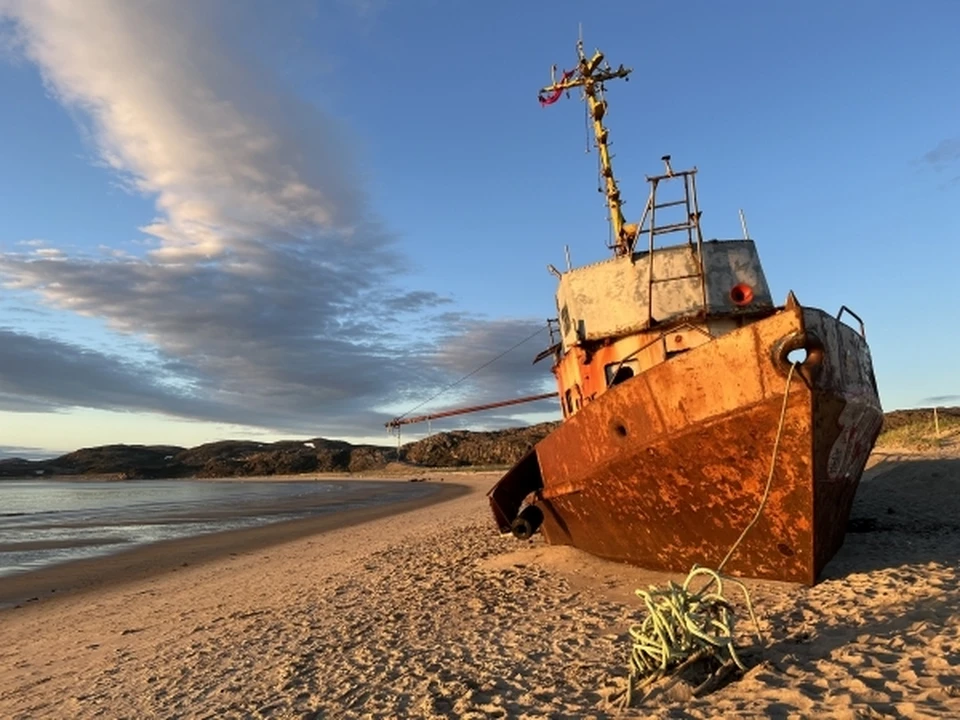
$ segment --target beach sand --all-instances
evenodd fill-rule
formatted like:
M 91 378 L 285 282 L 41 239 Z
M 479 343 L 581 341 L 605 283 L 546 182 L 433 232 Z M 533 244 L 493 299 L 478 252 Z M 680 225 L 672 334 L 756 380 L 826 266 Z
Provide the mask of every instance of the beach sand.
M 523 543 L 495 533 L 484 496 L 497 474 L 431 473 L 427 478 L 448 493 L 440 503 L 381 510 L 321 527 L 274 529 L 272 538 L 241 533 L 199 548 L 178 544 L 90 564 L 83 572 L 62 568 L 27 589 L 40 599 L 0 612 L 0 718 L 489 718 L 724 717 L 939 718 L 960 716 L 960 458 L 879 457 L 861 485 L 853 513 L 855 529 L 816 587 L 749 582 L 765 639 L 763 647 L 750 637 L 747 622 L 737 624 L 749 669 L 743 677 L 702 698 L 691 698 L 680 684 L 621 714 L 610 703 L 625 687 L 629 625 L 643 617 L 633 589 L 674 577 L 601 561 L 575 550 L 545 546 L 539 538 Z

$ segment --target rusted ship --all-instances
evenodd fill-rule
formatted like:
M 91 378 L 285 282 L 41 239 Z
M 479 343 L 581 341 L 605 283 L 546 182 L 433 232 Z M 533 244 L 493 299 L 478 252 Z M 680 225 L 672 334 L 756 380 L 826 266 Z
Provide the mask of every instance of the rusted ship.
M 882 411 L 862 320 L 845 306 L 836 315 L 801 305 L 791 292 L 782 307 L 774 304 L 756 248 L 743 223 L 742 239 L 704 241 L 696 187 L 696 169 L 675 171 L 666 155 L 662 174 L 647 177 L 651 190 L 639 224 L 626 223 L 608 148 L 605 83 L 630 75 L 628 67 L 611 68 L 599 51 L 587 57 L 580 42 L 577 65 L 540 92 L 540 103 L 549 105 L 573 89 L 582 93 L 600 160 L 600 171 L 610 216 L 612 258 L 594 264 L 552 271 L 558 276 L 556 342 L 536 359 L 552 358 L 564 421 L 497 482 L 488 496 L 499 529 L 525 539 L 539 530 L 548 543 L 572 545 L 600 557 L 656 569 L 687 572 L 693 563 L 716 567 L 735 575 L 812 584 L 842 544 L 854 496 L 882 423 Z M 857 326 L 842 321 L 847 313 Z
M 553 342 L 534 362 L 552 357 L 558 392 L 392 420 L 386 425 L 398 431 L 401 425 L 559 396 L 563 421 L 500 479 L 488 494 L 498 529 L 526 540 L 539 531 L 548 543 L 572 545 L 600 557 L 654 569 L 685 572 L 695 563 L 740 576 L 813 584 L 843 542 L 854 496 L 882 424 L 882 410 L 862 320 L 844 305 L 836 315 L 801 305 L 791 291 L 782 307 L 774 304 L 755 245 L 741 213 L 742 239 L 703 241 L 695 169 L 675 171 L 667 155 L 662 174 L 647 177 L 651 189 L 639 223 L 626 223 L 609 151 L 605 83 L 630 75 L 629 67 L 612 68 L 599 51 L 587 58 L 579 42 L 577 65 L 540 91 L 540 104 L 550 105 L 572 90 L 580 91 L 586 103 L 609 213 L 612 258 L 582 267 L 548 268 L 558 277 L 557 318 L 548 322 Z

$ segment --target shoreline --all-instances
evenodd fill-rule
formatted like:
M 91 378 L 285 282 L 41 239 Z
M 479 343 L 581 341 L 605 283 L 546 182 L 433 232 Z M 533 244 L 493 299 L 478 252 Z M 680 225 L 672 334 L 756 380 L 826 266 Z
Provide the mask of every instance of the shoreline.
M 316 471 L 304 473 L 292 474 L 218 476 L 202 477 L 196 476 L 141 478 L 121 477 L 119 473 L 94 474 L 67 474 L 0 477 L 0 484 L 8 481 L 21 482 L 25 481 L 90 482 L 133 483 L 158 480 L 171 480 L 197 482 L 310 482 L 330 480 L 374 480 L 410 482 L 415 478 L 430 478 L 434 477 L 487 475 L 494 473 L 504 474 L 512 466 L 461 466 L 439 467 L 427 466 L 421 467 L 392 463 L 384 467 L 362 471 Z
M 254 552 L 292 541 L 346 527 L 424 508 L 466 494 L 470 489 L 455 483 L 428 483 L 435 489 L 424 497 L 386 501 L 365 507 L 326 512 L 307 518 L 277 521 L 254 527 L 233 529 L 155 542 L 96 557 L 79 559 L 5 576 L 0 579 L 0 617 L 27 604 L 45 603 L 84 593 L 145 579 L 184 567 L 197 566 L 231 557 Z M 389 482 L 383 478 L 375 482 Z M 408 481 L 394 480 L 399 484 Z M 343 499 L 338 498 L 334 506 Z

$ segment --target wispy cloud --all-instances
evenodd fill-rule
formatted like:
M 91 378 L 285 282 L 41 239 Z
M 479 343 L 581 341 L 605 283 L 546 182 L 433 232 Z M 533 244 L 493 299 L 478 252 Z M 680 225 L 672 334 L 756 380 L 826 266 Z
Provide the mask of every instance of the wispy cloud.
M 960 160 L 960 137 L 943 139 L 938 145 L 923 155 L 922 158 L 923 162 L 939 170 L 944 169 Z
M 937 405 L 941 405 L 953 403 L 960 403 L 960 394 L 948 394 L 946 395 L 942 395 L 927 397 L 920 400 L 920 404 L 930 406 Z
M 406 291 L 397 285 L 406 265 L 394 239 L 371 211 L 338 121 L 291 94 L 246 52 L 218 33 L 218 11 L 230 12 L 231 4 L 154 3 L 101 0 L 0 0 L 16 50 L 39 68 L 52 96 L 82 122 L 100 161 L 110 167 L 130 191 L 154 198 L 158 217 L 140 230 L 152 243 L 144 256 L 74 256 L 50 247 L 0 255 L 0 270 L 9 287 L 38 294 L 49 307 L 104 319 L 114 332 L 143 339 L 155 349 L 157 364 L 149 369 L 64 343 L 8 333 L 3 342 L 8 356 L 0 368 L 0 407 L 76 405 L 147 410 L 283 429 L 321 429 L 340 434 L 368 431 L 385 418 L 373 408 L 405 398 L 422 397 L 530 331 L 531 321 L 486 322 L 443 309 L 450 301 L 428 290 Z M 480 376 L 472 387 L 478 398 L 509 395 L 538 385 L 545 373 L 529 366 L 531 352 L 522 354 Z
M 108 409 L 172 411 L 176 409 L 187 410 L 190 403 L 189 414 L 200 416 L 211 413 L 214 406 L 200 407 L 195 398 L 179 397 L 164 384 L 164 373 L 153 367 L 147 368 L 118 357 L 90 350 L 76 344 L 0 329 L 0 366 L 2 373 L 0 387 L 0 409 L 20 411 L 47 411 L 74 406 L 88 406 Z
M 34 317 L 39 317 L 41 316 L 45 317 L 50 316 L 51 312 L 40 308 L 24 306 L 14 306 L 10 306 L 5 308 L 6 311 L 12 314 L 17 314 L 28 315 Z

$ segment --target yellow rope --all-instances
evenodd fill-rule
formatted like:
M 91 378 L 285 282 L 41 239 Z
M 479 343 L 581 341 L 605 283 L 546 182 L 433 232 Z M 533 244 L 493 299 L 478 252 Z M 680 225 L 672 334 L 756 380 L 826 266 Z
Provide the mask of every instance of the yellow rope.
M 695 565 L 681 587 L 671 581 L 664 591 L 651 585 L 649 591 L 635 590 L 636 594 L 644 600 L 648 613 L 642 624 L 632 626 L 629 631 L 633 641 L 630 659 L 630 674 L 625 704 L 630 705 L 633 691 L 645 688 L 671 672 L 677 670 L 691 661 L 717 655 L 725 649 L 734 664 L 742 670 L 746 669 L 736 652 L 733 641 L 734 614 L 731 606 L 723 595 L 723 579 L 736 584 L 744 593 L 749 613 L 759 638 L 759 627 L 748 592 L 743 583 L 735 579 L 721 576 L 717 571 Z M 691 582 L 699 575 L 707 575 L 711 581 L 698 592 L 691 592 Z M 706 592 L 715 581 L 717 585 L 716 592 Z
M 746 669 L 736 652 L 733 640 L 733 629 L 736 618 L 731 605 L 723 595 L 723 580 L 731 582 L 743 590 L 748 611 L 757 635 L 761 639 L 759 626 L 746 585 L 738 580 L 721 575 L 721 571 L 758 520 L 768 499 L 775 471 L 780 442 L 784 427 L 791 381 L 796 367 L 794 362 L 788 373 L 778 427 L 766 486 L 756 512 L 721 562 L 716 570 L 694 565 L 681 587 L 671 581 L 663 591 L 652 584 L 647 592 L 638 588 L 635 592 L 645 603 L 647 615 L 641 624 L 631 626 L 629 632 L 632 639 L 627 686 L 623 706 L 630 707 L 634 691 L 648 687 L 671 672 L 675 673 L 689 664 L 703 658 L 714 657 L 725 650 L 733 664 L 741 670 Z M 698 592 L 690 591 L 691 582 L 698 576 L 706 576 L 709 580 Z M 717 587 L 715 592 L 707 592 L 715 582 Z

